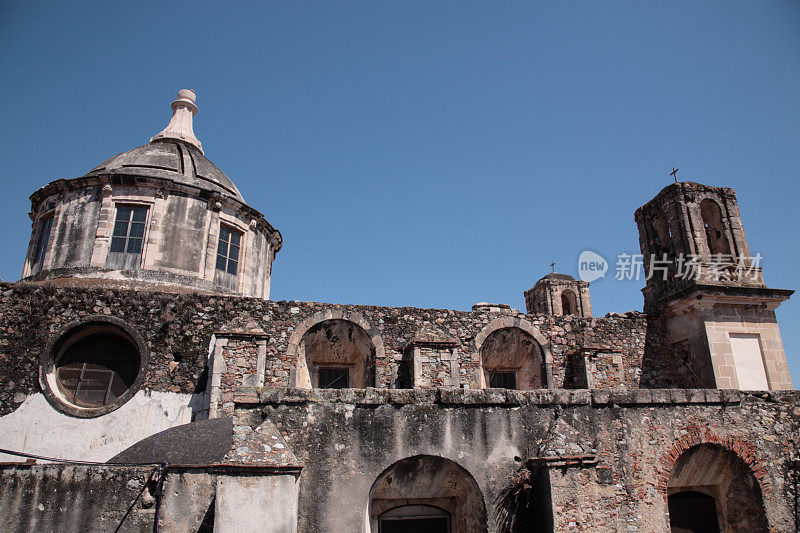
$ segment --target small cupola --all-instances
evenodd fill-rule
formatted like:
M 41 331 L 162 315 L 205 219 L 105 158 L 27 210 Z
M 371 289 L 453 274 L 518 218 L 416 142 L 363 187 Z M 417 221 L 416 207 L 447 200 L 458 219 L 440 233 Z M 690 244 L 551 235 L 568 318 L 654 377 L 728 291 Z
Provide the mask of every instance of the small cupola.
M 527 313 L 544 313 L 542 314 L 588 317 L 592 316 L 588 282 L 577 280 L 570 275 L 552 272 L 537 281 L 534 287 L 524 292 Z

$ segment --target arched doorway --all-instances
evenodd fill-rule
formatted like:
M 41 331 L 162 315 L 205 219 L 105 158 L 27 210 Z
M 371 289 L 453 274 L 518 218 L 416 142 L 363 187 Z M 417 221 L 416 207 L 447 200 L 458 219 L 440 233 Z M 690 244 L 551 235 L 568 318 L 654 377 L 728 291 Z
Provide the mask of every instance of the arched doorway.
M 672 533 L 695 533 L 718 532 L 725 533 L 768 530 L 761 489 L 756 478 L 745 462 L 733 452 L 715 444 L 700 444 L 684 452 L 673 466 L 667 486 L 670 524 Z
M 375 533 L 396 533 L 403 532 L 426 533 L 485 533 L 487 529 L 487 517 L 483 494 L 471 474 L 455 462 L 441 457 L 425 455 L 418 455 L 397 461 L 378 476 L 370 492 L 369 512 L 370 532 Z
M 711 532 L 717 533 L 720 531 L 716 499 L 711 495 L 691 490 L 687 490 L 673 493 L 668 496 L 668 504 L 671 529 L 672 533 L 688 533 Z

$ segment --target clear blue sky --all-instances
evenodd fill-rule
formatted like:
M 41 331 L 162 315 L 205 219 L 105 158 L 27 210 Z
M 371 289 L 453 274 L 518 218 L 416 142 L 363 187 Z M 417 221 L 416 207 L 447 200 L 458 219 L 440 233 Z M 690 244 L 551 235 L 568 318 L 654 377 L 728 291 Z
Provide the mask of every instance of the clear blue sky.
M 795 1 L 551 2 L 260 2 L 256 3 L 188 2 L 7 2 L 0 3 L 0 163 L 3 173 L 0 220 L 6 231 L 0 266 L 2 279 L 18 280 L 30 233 L 28 194 L 55 178 L 79 176 L 110 156 L 142 144 L 166 125 L 177 89 L 192 88 L 199 94 L 195 131 L 209 157 L 235 181 L 247 200 L 283 233 L 285 244 L 274 266 L 272 298 L 365 304 L 466 309 L 478 301 L 502 302 L 524 309 L 522 294 L 556 262 L 558 271 L 575 274 L 577 254 L 588 247 L 608 257 L 639 250 L 633 212 L 672 180 L 667 174 L 676 164 L 682 178 L 736 189 L 751 250 L 762 254 L 769 287 L 800 289 L 797 247 L 800 151 L 800 3 Z M 591 285 L 594 314 L 642 308 L 642 283 L 605 279 Z M 800 294 L 777 311 L 795 383 L 800 384 Z

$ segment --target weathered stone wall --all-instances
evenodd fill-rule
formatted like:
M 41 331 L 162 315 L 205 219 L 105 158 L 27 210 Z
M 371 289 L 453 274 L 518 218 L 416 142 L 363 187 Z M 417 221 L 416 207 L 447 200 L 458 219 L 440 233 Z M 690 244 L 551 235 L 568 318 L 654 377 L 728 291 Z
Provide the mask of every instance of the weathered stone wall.
M 536 498 L 551 499 L 555 531 L 668 531 L 667 485 L 673 465 L 683 452 L 698 444 L 713 443 L 739 456 L 753 474 L 763 493 L 766 517 L 773 532 L 794 530 L 793 502 L 796 490 L 789 475 L 791 456 L 800 425 L 800 393 L 787 392 L 759 395 L 720 390 L 558 391 L 452 390 L 330 390 L 268 389 L 257 399 L 245 390 L 239 398 L 236 423 L 256 427 L 267 417 L 277 426 L 299 459 L 305 464 L 300 478 L 299 531 L 368 531 L 366 521 L 373 483 L 394 463 L 410 456 L 434 456 L 451 460 L 467 470 L 480 487 L 490 518 L 487 530 L 494 531 L 492 519 L 496 497 L 520 465 L 516 458 L 546 457 L 548 477 Z
M 155 514 L 154 497 L 156 476 L 150 477 L 156 467 L 83 466 L 67 465 L 30 465 L 26 466 L 0 466 L 0 530 L 7 532 L 58 532 L 72 533 L 118 531 L 146 533 L 152 531 Z M 213 521 L 213 505 L 215 477 L 204 473 L 173 472 L 168 475 L 164 484 L 160 523 L 163 531 L 190 531 L 198 533 L 208 532 Z
M 317 315 L 335 314 L 363 321 L 369 334 L 383 345 L 375 354 L 375 385 L 387 388 L 397 386 L 398 369 L 411 339 L 425 324 L 432 324 L 457 340 L 456 352 L 459 362 L 459 386 L 475 387 L 478 382 L 480 347 L 476 345 L 476 337 L 485 338 L 496 329 L 516 324 L 538 332 L 542 348 L 553 356 L 549 364 L 556 389 L 586 381 L 572 375 L 582 367 L 574 359 L 581 360 L 587 348 L 599 357 L 622 359 L 621 374 L 609 381 L 604 369 L 591 378 L 594 387 L 625 386 L 630 388 L 658 386 L 686 386 L 673 378 L 684 364 L 665 356 L 656 371 L 643 355 L 657 352 L 663 336 L 650 332 L 652 326 L 644 315 L 634 312 L 602 318 L 586 318 L 489 312 L 337 305 L 309 302 L 277 302 L 230 296 L 170 293 L 100 288 L 55 287 L 47 284 L 3 283 L 0 287 L 0 315 L 4 318 L 0 334 L 0 414 L 8 413 L 22 403 L 27 395 L 37 391 L 38 357 L 52 336 L 67 325 L 89 315 L 109 315 L 123 320 L 141 335 L 148 345 L 151 362 L 143 388 L 188 394 L 205 392 L 207 375 L 206 367 L 212 334 L 232 324 L 247 325 L 258 328 L 267 336 L 263 380 L 264 385 L 288 385 L 298 365 L 297 346 L 292 346 L 293 339 L 303 341 L 298 329 Z M 672 364 L 678 370 L 670 372 Z

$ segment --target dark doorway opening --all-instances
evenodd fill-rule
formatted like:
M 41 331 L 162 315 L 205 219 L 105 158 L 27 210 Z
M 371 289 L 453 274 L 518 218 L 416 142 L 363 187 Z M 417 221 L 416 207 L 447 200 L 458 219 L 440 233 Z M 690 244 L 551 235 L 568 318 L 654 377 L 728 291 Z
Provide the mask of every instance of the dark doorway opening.
M 448 522 L 447 518 L 415 518 L 411 519 L 387 520 L 381 520 L 380 533 L 407 533 L 411 532 L 418 533 L 449 533 Z
M 427 505 L 408 505 L 397 507 L 382 514 L 379 519 L 379 533 L 450 533 L 450 513 L 439 508 Z
M 668 496 L 668 502 L 669 514 L 672 533 L 720 533 L 715 497 L 695 491 L 683 491 Z

